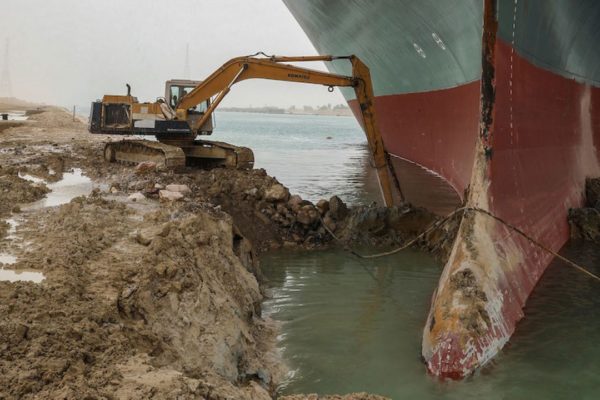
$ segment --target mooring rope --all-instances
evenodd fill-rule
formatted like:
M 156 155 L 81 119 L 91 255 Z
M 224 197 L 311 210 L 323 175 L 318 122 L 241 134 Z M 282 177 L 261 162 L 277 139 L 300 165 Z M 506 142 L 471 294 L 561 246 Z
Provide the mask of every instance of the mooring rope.
M 523 231 L 517 227 L 507 222 L 488 211 L 477 207 L 462 207 L 455 210 L 444 218 L 433 223 L 420 234 L 405 244 L 395 249 L 385 252 L 367 255 L 362 255 L 349 247 L 329 229 L 321 217 L 321 224 L 330 235 L 337 241 L 344 246 L 344 249 L 359 258 L 366 259 L 372 259 L 379 258 L 395 254 L 410 247 L 423 238 L 431 232 L 439 228 L 457 214 L 461 212 L 479 212 L 499 222 L 508 228 L 522 236 L 531 243 L 576 269 L 594 279 L 600 282 L 600 277 L 592 272 L 571 260 L 559 254 L 528 235 Z

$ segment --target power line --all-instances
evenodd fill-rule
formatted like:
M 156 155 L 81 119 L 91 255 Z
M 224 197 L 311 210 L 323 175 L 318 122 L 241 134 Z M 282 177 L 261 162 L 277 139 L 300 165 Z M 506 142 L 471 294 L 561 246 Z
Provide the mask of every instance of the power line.
M 9 62 L 9 38 L 6 38 L 3 65 L 2 72 L 0 80 L 0 96 L 12 97 L 12 87 L 10 75 Z
M 189 51 L 189 43 L 187 43 L 186 46 L 185 64 L 184 67 L 184 79 L 190 79 L 190 70 Z

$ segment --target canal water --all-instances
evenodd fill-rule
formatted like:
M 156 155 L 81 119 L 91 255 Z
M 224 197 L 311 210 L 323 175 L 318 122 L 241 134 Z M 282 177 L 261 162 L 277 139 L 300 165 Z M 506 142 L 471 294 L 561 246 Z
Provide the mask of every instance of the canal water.
M 268 174 L 275 177 L 289 188 L 291 192 L 299 195 L 308 200 L 315 202 L 322 198 L 328 198 L 334 194 L 351 204 L 363 202 L 379 201 L 378 188 L 374 185 L 375 179 L 365 179 L 366 174 L 373 173 L 372 169 L 368 167 L 368 149 L 364 134 L 354 117 L 301 115 L 244 113 L 240 112 L 217 112 L 216 117 L 216 127 L 212 139 L 252 148 L 255 155 L 255 168 L 265 168 Z
M 281 393 L 342 393 L 365 391 L 402 399 L 600 399 L 600 284 L 558 261 L 550 265 L 527 304 L 525 319 L 519 323 L 516 333 L 502 352 L 487 368 L 462 382 L 442 382 L 427 375 L 420 357 L 422 331 L 433 291 L 436 286 L 443 266 L 428 255 L 410 249 L 388 258 L 361 261 L 340 249 L 308 253 L 288 251 L 274 252 L 261 257 L 261 267 L 271 286 L 271 298 L 264 302 L 265 313 L 281 323 L 279 346 L 290 371 L 289 378 L 281 388 Z M 354 204 L 377 200 L 376 187 L 366 185 L 369 170 L 365 137 L 353 117 L 278 115 L 220 112 L 213 139 L 251 147 L 255 152 L 256 166 L 275 176 L 295 193 L 314 201 L 335 194 Z M 562 252 L 600 275 L 600 247 L 570 244 Z
M 340 249 L 320 252 L 274 252 L 261 258 L 261 267 L 269 282 L 272 297 L 264 303 L 265 313 L 281 323 L 279 345 L 284 359 L 291 370 L 288 380 L 281 388 L 282 393 L 343 393 L 363 391 L 385 395 L 395 399 L 592 399 L 600 398 L 600 283 L 557 261 L 550 265 L 530 299 L 525 311 L 527 317 L 519 323 L 516 333 L 502 352 L 487 368 L 462 382 L 442 382 L 428 375 L 420 358 L 421 335 L 427 314 L 431 295 L 437 283 L 442 266 L 428 255 L 411 250 L 377 260 L 359 260 Z M 600 275 L 600 247 L 572 245 L 563 250 L 565 254 Z

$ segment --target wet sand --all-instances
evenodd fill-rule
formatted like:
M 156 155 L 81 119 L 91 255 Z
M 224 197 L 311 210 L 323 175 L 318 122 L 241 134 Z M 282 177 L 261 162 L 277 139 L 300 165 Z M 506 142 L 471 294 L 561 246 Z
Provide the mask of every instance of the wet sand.
M 348 244 L 396 245 L 414 237 L 422 227 L 436 218 L 425 211 L 402 206 L 392 210 L 365 206 L 348 208 L 338 199 L 324 200 L 314 204 L 291 194 L 287 188 L 261 170 L 137 170 L 131 166 L 106 163 L 101 156 L 104 143 L 115 138 L 89 134 L 84 123 L 62 108 L 45 107 L 30 114 L 25 124 L 0 131 L 0 314 L 0 398 L 200 398 L 271 399 L 286 371 L 275 347 L 276 325 L 260 313 L 263 294 L 258 256 L 263 252 L 281 248 L 315 249 L 336 244 L 322 225 L 323 220 Z M 185 188 L 179 201 L 164 201 L 159 192 L 173 184 Z
M 60 108 L 46 108 L 43 113 L 32 115 L 26 125 L 3 130 L 0 134 L 0 239 L 0 310 L 0 398 L 208 398 L 271 399 L 283 369 L 272 343 L 275 333 L 273 324 L 260 316 L 261 293 L 251 263 L 244 265 L 241 260 L 252 260 L 251 246 L 241 246 L 242 237 L 235 235 L 231 217 L 212 205 L 191 201 L 167 203 L 152 199 L 132 201 L 127 190 L 116 190 L 116 183 L 142 179 L 133 172 L 133 168 L 106 164 L 99 158 L 104 137 L 95 137 L 87 133 L 84 125 Z

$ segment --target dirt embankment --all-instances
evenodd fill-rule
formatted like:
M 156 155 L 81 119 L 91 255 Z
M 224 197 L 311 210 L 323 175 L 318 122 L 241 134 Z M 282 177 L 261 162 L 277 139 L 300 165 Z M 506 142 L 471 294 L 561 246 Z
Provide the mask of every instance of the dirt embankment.
M 123 192 L 94 191 L 90 196 L 77 198 L 59 207 L 22 211 L 17 205 L 40 199 L 49 189 L 42 183 L 36 184 L 19 177 L 19 172 L 50 181 L 60 179 L 62 172 L 77 167 L 93 177 L 94 172 L 123 177 L 132 169 L 113 165 L 101 171 L 93 166 L 100 163 L 99 154 L 89 156 L 101 143 L 59 109 L 49 109 L 25 127 L 11 128 L 0 133 L 0 198 L 2 220 L 11 217 L 20 223 L 13 238 L 2 237 L 2 248 L 10 250 L 17 258 L 16 264 L 2 267 L 42 272 L 45 278 L 42 283 L 0 281 L 0 398 L 152 398 L 271 399 L 283 372 L 274 344 L 275 328 L 271 322 L 261 317 L 260 308 L 262 298 L 256 278 L 250 271 L 254 262 L 252 248 L 234 227 L 231 217 L 213 205 L 188 199 L 180 202 L 159 202 L 152 199 L 133 201 Z M 109 190 L 108 181 L 98 179 L 97 184 Z
M 152 169 L 139 173 L 129 168 L 107 164 L 97 157 L 101 149 L 97 146 L 89 155 L 89 160 L 96 160 L 88 168 L 89 173 L 98 178 L 111 176 L 107 183 L 113 192 L 130 195 L 138 193 L 149 199 L 157 199 L 161 188 L 174 184 L 185 185 L 190 188 L 189 193 L 181 200 L 181 204 L 212 204 L 231 215 L 236 229 L 253 244 L 255 253 L 281 248 L 296 248 L 311 249 L 331 245 L 388 247 L 405 243 L 423 231 L 425 227 L 437 221 L 438 217 L 424 209 L 404 205 L 388 208 L 375 205 L 349 207 L 336 196 L 313 203 L 291 194 L 288 189 L 261 169 L 249 171 L 218 169 L 209 171 L 186 169 L 179 171 L 157 171 Z M 419 242 L 420 246 L 443 257 L 449 252 L 459 219 L 434 232 Z
M 104 141 L 111 138 L 91 135 L 64 110 L 50 107 L 32 116 L 27 125 L 0 131 L 0 222 L 9 217 L 21 221 L 14 235 L 5 237 L 7 223 L 0 224 L 0 249 L 10 249 L 18 259 L 11 269 L 41 271 L 46 278 L 41 284 L 0 282 L 0 398 L 149 398 L 270 399 L 284 373 L 274 346 L 276 328 L 261 316 L 260 306 L 262 299 L 257 253 L 281 247 L 310 248 L 335 244 L 326 227 L 347 244 L 395 245 L 409 240 L 436 217 L 423 210 L 409 208 L 348 207 L 336 197 L 313 204 L 289 193 L 288 189 L 261 170 L 247 171 L 224 170 L 138 171 L 131 167 L 105 163 L 101 156 Z M 49 190 L 44 183 L 33 183 L 18 176 L 26 174 L 54 183 L 73 168 L 79 168 L 99 186 L 90 196 L 81 197 L 59 207 L 21 211 L 19 205 L 39 199 Z M 422 245 L 443 248 L 451 232 L 423 241 Z M 162 190 L 167 189 L 176 184 L 177 201 L 160 200 Z
M 20 255 L 16 268 L 42 271 L 46 278 L 43 284 L 0 282 L 0 309 L 4 319 L 0 323 L 0 344 L 1 397 L 19 397 L 31 394 L 41 398 L 82 398 L 87 396 L 109 398 L 202 398 L 269 398 L 279 377 L 272 377 L 280 370 L 272 348 L 274 328 L 260 317 L 261 296 L 256 279 L 248 272 L 234 252 L 231 218 L 221 212 L 209 209 L 187 212 L 171 207 L 148 211 L 140 221 L 140 213 L 125 204 L 93 196 L 89 198 L 78 198 L 58 209 L 41 212 L 20 229 L 19 234 L 34 243 Z

